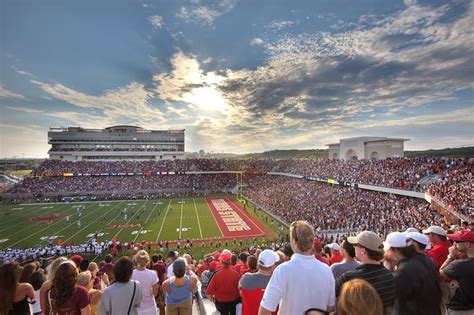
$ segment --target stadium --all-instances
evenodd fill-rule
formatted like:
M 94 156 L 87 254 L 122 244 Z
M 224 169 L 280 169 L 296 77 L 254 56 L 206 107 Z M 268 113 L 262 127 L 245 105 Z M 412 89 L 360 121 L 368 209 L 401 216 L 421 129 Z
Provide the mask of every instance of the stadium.
M 87 1 L 83 0 L 2 1 L 0 104 L 0 315 L 474 315 L 474 88 L 474 0 L 307 1 L 189 0 Z

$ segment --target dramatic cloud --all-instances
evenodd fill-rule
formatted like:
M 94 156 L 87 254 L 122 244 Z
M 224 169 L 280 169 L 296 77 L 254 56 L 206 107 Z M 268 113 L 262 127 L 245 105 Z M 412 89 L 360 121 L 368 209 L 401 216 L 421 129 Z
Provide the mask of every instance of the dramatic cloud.
M 228 102 L 247 110 L 257 119 L 265 118 L 276 125 L 291 126 L 295 128 L 316 123 L 331 123 L 342 120 L 351 121 L 378 108 L 393 113 L 393 107 L 408 106 L 422 106 L 433 101 L 452 100 L 456 92 L 473 88 L 474 64 L 473 7 L 472 2 L 462 16 L 446 21 L 442 18 L 452 10 L 447 4 L 436 8 L 420 6 L 411 1 L 408 7 L 394 15 L 380 20 L 376 26 L 363 24 L 351 31 L 336 34 L 326 33 L 304 34 L 294 37 L 286 35 L 275 42 L 267 42 L 264 46 L 268 55 L 267 63 L 257 68 L 229 71 L 220 86 Z
M 135 82 L 124 87 L 113 90 L 108 90 L 99 96 L 90 95 L 80 92 L 58 83 L 54 84 L 49 84 L 34 80 L 30 81 L 38 86 L 51 97 L 81 108 L 93 110 L 97 112 L 102 112 L 102 115 L 93 115 L 80 112 L 61 112 L 49 113 L 48 115 L 62 118 L 77 122 L 83 125 L 98 127 L 98 126 L 105 127 L 111 124 L 118 123 L 133 123 L 145 126 L 155 126 L 157 122 L 163 121 L 163 115 L 161 111 L 147 103 L 151 96 L 149 92 L 145 90 L 143 85 Z

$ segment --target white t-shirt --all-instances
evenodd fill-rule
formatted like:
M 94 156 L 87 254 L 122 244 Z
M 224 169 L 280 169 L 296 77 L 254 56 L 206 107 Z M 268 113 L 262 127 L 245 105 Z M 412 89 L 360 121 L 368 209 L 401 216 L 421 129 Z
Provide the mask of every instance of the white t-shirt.
M 291 260 L 278 266 L 273 273 L 265 292 L 261 302 L 261 306 L 270 311 L 275 311 L 279 303 L 279 314 L 289 314 L 300 315 L 310 308 L 317 308 L 325 311 L 329 306 L 335 306 L 335 281 L 329 266 L 319 261 L 312 256 L 297 254 L 293 254 Z
M 146 310 L 153 307 L 156 307 L 155 300 L 152 291 L 152 286 L 157 283 L 159 280 L 156 272 L 148 269 L 140 271 L 141 270 L 133 269 L 132 279 L 138 281 L 140 285 L 142 293 L 142 298 L 140 306 L 136 309 L 140 311 L 142 310 Z

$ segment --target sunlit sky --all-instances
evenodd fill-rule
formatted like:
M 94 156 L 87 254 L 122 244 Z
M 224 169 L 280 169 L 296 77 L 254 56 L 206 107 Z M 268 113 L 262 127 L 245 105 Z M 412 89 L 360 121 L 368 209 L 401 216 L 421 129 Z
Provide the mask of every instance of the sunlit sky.
M 474 1 L 436 1 L 291 0 L 154 1 L 114 0 L 0 0 L 1 37 L 0 100 L 0 157 L 46 157 L 48 148 L 47 135 L 48 127 L 71 126 L 101 128 L 121 124 L 130 124 L 152 129 L 186 129 L 186 151 L 207 151 L 241 153 L 280 149 L 300 149 L 321 148 L 342 138 L 357 136 L 381 136 L 410 138 L 405 147 L 410 150 L 474 145 Z

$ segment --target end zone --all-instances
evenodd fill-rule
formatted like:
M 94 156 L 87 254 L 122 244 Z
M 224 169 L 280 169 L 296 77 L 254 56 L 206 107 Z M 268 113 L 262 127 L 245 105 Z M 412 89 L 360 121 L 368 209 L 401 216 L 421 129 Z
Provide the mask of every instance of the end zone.
M 206 202 L 212 213 L 215 220 L 218 225 L 223 237 L 228 239 L 232 238 L 253 237 L 258 237 L 271 236 L 271 232 L 261 224 L 257 222 L 244 210 L 238 204 L 227 197 L 206 197 Z

